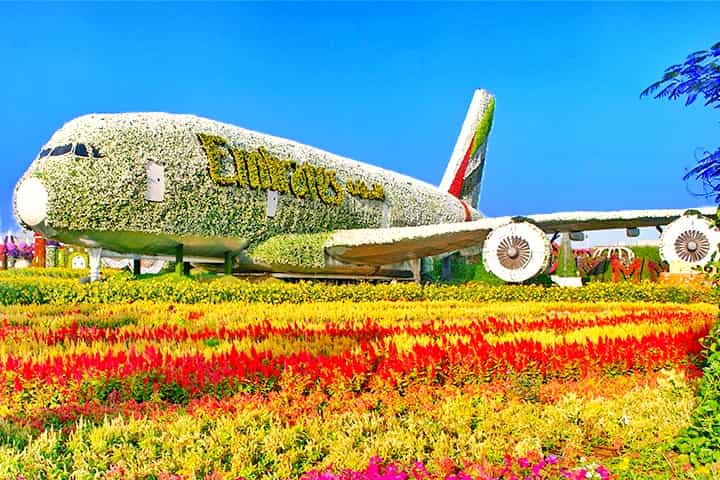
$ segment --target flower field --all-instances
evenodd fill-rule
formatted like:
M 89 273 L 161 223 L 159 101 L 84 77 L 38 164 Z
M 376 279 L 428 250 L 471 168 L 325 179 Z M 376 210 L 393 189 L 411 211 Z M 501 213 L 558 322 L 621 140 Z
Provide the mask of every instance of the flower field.
M 13 306 L 0 307 L 0 479 L 69 478 L 207 479 L 264 478 L 346 479 L 675 478 L 689 460 L 669 449 L 693 413 L 702 339 L 716 322 L 717 306 L 708 304 L 610 303 L 485 303 L 454 301 L 332 302 L 272 305 L 264 303 L 184 304 L 156 303 Z M 703 467 L 691 470 L 697 479 L 713 470 Z
M 318 282 L 251 282 L 232 277 L 210 277 L 199 279 L 171 274 L 160 275 L 137 279 L 127 272 L 105 271 L 108 279 L 104 282 L 81 284 L 77 280 L 89 272 L 67 269 L 52 268 L 0 271 L 0 305 L 35 304 L 131 303 L 140 300 L 191 304 L 237 302 L 278 304 L 282 303 L 335 302 L 413 301 L 520 302 L 623 302 L 720 303 L 720 290 L 697 287 L 668 286 L 650 282 L 612 284 L 593 281 L 581 289 L 550 288 L 540 285 L 488 285 L 481 282 L 472 282 L 460 285 L 400 283 L 369 284 L 365 283 L 336 285 Z

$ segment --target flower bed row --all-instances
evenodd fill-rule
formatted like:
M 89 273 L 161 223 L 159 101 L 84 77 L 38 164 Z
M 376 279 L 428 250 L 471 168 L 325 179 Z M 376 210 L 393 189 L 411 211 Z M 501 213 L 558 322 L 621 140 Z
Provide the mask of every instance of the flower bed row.
M 0 304 L 28 304 L 119 303 L 147 300 L 164 302 L 201 303 L 219 303 L 233 301 L 274 303 L 299 303 L 324 301 L 447 300 L 472 301 L 608 301 L 679 302 L 684 303 L 703 302 L 720 303 L 720 290 L 666 286 L 653 283 L 629 284 L 613 284 L 593 283 L 578 289 L 537 286 L 491 286 L 480 283 L 457 285 L 419 285 L 412 283 L 371 285 L 367 284 L 329 285 L 325 283 L 303 282 L 294 283 L 274 282 L 255 283 L 228 277 L 201 281 L 172 275 L 136 280 L 124 274 L 114 275 L 104 283 L 80 284 L 74 279 L 52 278 L 45 274 L 40 278 L 10 275 L 0 271 Z
M 0 365 L 6 392 L 22 392 L 36 384 L 51 389 L 62 387 L 64 397 L 105 401 L 110 393 L 123 400 L 147 401 L 154 395 L 174 404 L 209 395 L 222 397 L 242 392 L 266 392 L 277 389 L 282 379 L 302 380 L 307 391 L 348 391 L 404 390 L 408 383 L 431 385 L 461 385 L 501 380 L 509 375 L 531 374 L 543 381 L 554 378 L 575 379 L 595 375 L 653 371 L 670 366 L 692 369 L 701 349 L 700 341 L 715 321 L 714 306 L 664 306 L 629 312 L 626 304 L 608 306 L 601 316 L 593 306 L 583 310 L 581 304 L 536 305 L 518 304 L 496 304 L 494 316 L 476 316 L 489 308 L 454 302 L 426 304 L 420 302 L 401 304 L 327 304 L 274 309 L 275 319 L 267 320 L 268 306 L 249 304 L 179 306 L 150 304 L 120 305 L 104 308 L 67 309 L 55 325 L 47 325 L 46 306 L 24 311 L 14 307 L 6 308 L 0 331 Z M 312 313 L 323 309 L 338 312 L 333 319 L 312 317 Z M 360 318 L 363 311 L 376 313 L 377 318 Z
M 219 401 L 210 395 L 181 407 L 156 402 L 100 404 L 92 402 L 51 407 L 30 417 L 8 416 L 0 425 L 0 473 L 22 473 L 27 478 L 72 478 L 60 472 L 75 472 L 75 478 L 107 478 L 108 472 L 124 472 L 125 478 L 146 478 L 150 474 L 171 473 L 197 479 L 216 472 L 221 478 L 297 478 L 309 470 L 326 468 L 363 470 L 373 456 L 379 456 L 406 466 L 421 460 L 436 479 L 461 471 L 469 465 L 501 466 L 506 455 L 521 457 L 530 452 L 561 457 L 563 468 L 570 469 L 583 463 L 582 458 L 593 457 L 613 471 L 614 456 L 655 448 L 666 448 L 687 420 L 695 403 L 688 379 L 675 371 L 653 375 L 604 379 L 602 387 L 594 380 L 562 383 L 563 393 L 557 394 L 559 385 L 538 386 L 539 398 L 529 402 L 527 385 L 521 381 L 462 387 L 413 386 L 404 392 L 324 393 L 306 394 L 296 385 L 265 395 L 240 394 Z M 41 435 L 33 434 L 34 428 L 45 428 Z M 475 478 L 485 478 L 468 468 Z

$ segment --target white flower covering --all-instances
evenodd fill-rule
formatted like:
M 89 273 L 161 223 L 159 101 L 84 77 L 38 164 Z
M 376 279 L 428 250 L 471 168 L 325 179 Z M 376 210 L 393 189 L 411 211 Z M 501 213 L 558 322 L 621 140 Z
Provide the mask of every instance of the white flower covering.
M 692 210 L 682 209 L 650 209 L 645 210 L 597 211 L 574 211 L 532 215 L 526 216 L 546 232 L 556 232 L 613 229 L 617 228 L 642 227 L 665 225 Z M 700 207 L 694 210 L 703 215 L 714 215 L 718 207 Z
M 189 245 L 203 244 L 198 238 L 227 238 L 240 239 L 246 244 L 254 244 L 276 235 L 288 233 L 311 233 L 344 229 L 411 226 L 463 221 L 466 213 L 458 200 L 430 185 L 396 173 L 341 157 L 303 144 L 194 116 L 162 113 L 88 114 L 69 122 L 54 134 L 43 148 L 50 148 L 75 142 L 97 147 L 103 158 L 85 158 L 72 155 L 48 156 L 35 160 L 24 177 L 38 177 L 48 190 L 47 226 L 59 232 L 119 232 L 177 238 L 193 237 Z M 346 194 L 341 206 L 329 206 L 319 200 L 299 199 L 291 194 L 280 194 L 277 214 L 271 218 L 265 216 L 267 192 L 239 186 L 217 186 L 210 177 L 207 158 L 197 138 L 198 133 L 214 134 L 222 137 L 235 147 L 245 150 L 255 150 L 262 146 L 273 156 L 335 170 L 339 181 L 362 180 L 368 185 L 382 184 L 386 200 L 365 200 Z M 146 165 L 149 160 L 163 165 L 165 170 L 165 194 L 163 203 L 145 200 L 147 186 Z M 156 248 L 140 236 L 126 235 L 126 249 L 149 254 Z
M 281 234 L 302 234 L 344 230 L 327 243 L 337 251 L 367 244 L 384 245 L 406 239 L 416 248 L 426 236 L 441 247 L 445 242 L 455 248 L 482 242 L 488 230 L 511 221 L 508 217 L 487 222 L 415 228 L 401 228 L 462 222 L 466 215 L 459 200 L 430 185 L 399 174 L 332 154 L 303 144 L 194 116 L 162 113 L 88 114 L 69 122 L 54 134 L 43 148 L 78 143 L 97 147 L 103 156 L 99 158 L 76 157 L 72 153 L 35 159 L 23 178 L 34 177 L 41 181 L 48 192 L 46 230 L 65 242 L 73 238 L 90 246 L 95 242 L 125 252 L 170 254 L 177 243 L 184 243 L 188 255 L 222 256 L 222 252 L 254 245 Z M 379 184 L 384 187 L 385 201 L 365 200 L 346 194 L 340 206 L 327 205 L 320 200 L 300 199 L 291 194 L 280 194 L 275 217 L 266 217 L 267 192 L 244 187 L 216 185 L 210 177 L 207 158 L 197 138 L 198 133 L 218 135 L 240 150 L 255 150 L 262 146 L 273 156 L 334 170 L 341 183 L 360 180 L 368 185 Z M 681 209 L 613 212 L 569 212 L 529 217 L 546 232 L 665 224 L 682 214 Z M 165 173 L 164 202 L 146 201 L 148 160 L 163 165 Z M 289 258 L 283 260 L 290 264 L 300 260 Z M 473 219 L 479 218 L 478 212 L 472 211 Z M 714 207 L 701 213 L 714 213 Z

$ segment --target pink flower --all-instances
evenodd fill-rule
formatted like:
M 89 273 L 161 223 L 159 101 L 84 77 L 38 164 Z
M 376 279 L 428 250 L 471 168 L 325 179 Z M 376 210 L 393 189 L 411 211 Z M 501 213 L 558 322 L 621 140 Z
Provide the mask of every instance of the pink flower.
M 596 471 L 600 476 L 601 480 L 609 480 L 610 476 L 610 473 L 606 468 L 601 465 L 599 465 L 596 470 Z
M 416 480 L 422 480 L 429 479 L 430 475 L 426 468 L 422 462 L 419 461 L 414 464 L 412 469 L 412 473 Z
M 540 471 L 547 465 L 545 461 L 541 460 L 532 468 L 532 472 L 534 476 L 539 477 L 540 475 Z

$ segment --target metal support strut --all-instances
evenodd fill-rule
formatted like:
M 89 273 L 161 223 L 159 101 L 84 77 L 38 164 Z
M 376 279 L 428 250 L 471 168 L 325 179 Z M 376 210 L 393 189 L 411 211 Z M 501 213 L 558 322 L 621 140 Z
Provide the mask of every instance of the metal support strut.
M 89 248 L 88 251 L 89 256 L 90 278 L 90 282 L 95 282 L 100 280 L 100 262 L 102 250 L 101 248 Z
M 448 255 L 442 259 L 442 266 L 441 281 L 450 281 L 452 277 L 452 255 Z
M 422 278 L 421 275 L 421 263 L 422 263 L 420 258 L 416 258 L 418 259 L 413 259 L 409 260 L 413 276 L 414 281 L 419 284 L 420 283 Z
M 175 259 L 176 263 L 175 268 L 175 272 L 179 275 L 184 275 L 184 264 L 183 257 L 184 259 L 183 250 L 183 244 L 179 244 L 176 246 Z
M 141 259 L 135 257 L 132 261 L 132 271 L 134 276 L 137 276 L 141 274 Z
M 232 273 L 233 256 L 232 256 L 231 252 L 225 252 L 224 259 L 224 271 L 225 275 L 231 275 Z

